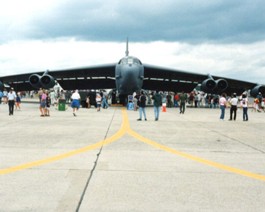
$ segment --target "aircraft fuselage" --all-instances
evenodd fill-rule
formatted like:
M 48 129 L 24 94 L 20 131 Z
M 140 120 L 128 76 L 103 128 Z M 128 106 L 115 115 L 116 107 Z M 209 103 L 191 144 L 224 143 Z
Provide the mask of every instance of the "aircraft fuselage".
M 127 57 L 122 58 L 116 66 L 115 68 L 116 88 L 117 90 L 120 95 L 126 95 L 131 94 L 134 92 L 141 90 L 142 86 L 143 86 L 144 72 L 144 68 L 140 60 L 134 57 L 130 56 L 125 56 Z

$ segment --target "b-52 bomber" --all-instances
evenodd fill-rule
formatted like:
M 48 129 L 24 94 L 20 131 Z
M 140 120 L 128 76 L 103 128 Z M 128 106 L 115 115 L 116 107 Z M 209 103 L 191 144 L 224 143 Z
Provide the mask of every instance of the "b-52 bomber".
M 27 91 L 42 88 L 48 89 L 54 87 L 56 80 L 64 90 L 73 90 L 78 89 L 82 90 L 87 89 L 116 89 L 117 93 L 124 99 L 129 95 L 142 89 L 149 90 L 171 91 L 178 92 L 190 92 L 196 88 L 200 87 L 200 90 L 207 93 L 218 94 L 225 92 L 229 94 L 235 93 L 240 94 L 246 91 L 250 91 L 250 94 L 255 98 L 260 91 L 265 96 L 265 85 L 260 85 L 255 83 L 222 77 L 195 73 L 160 67 L 152 65 L 144 64 L 137 58 L 129 55 L 128 46 L 128 40 L 127 38 L 125 57 L 121 58 L 118 63 L 99 65 L 95 66 L 74 68 L 59 70 L 53 70 L 42 72 L 21 74 L 9 76 L 4 76 L 0 77 L 0 87 L 3 87 L 4 84 L 8 85 L 19 91 Z

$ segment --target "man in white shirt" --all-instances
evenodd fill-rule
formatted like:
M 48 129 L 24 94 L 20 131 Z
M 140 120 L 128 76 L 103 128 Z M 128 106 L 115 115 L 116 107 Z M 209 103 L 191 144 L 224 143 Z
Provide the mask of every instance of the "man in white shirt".
M 9 108 L 9 115 L 13 115 L 14 110 L 14 106 L 16 98 L 16 94 L 13 88 L 12 87 L 7 95 L 8 102 Z
M 232 99 L 230 101 L 231 106 L 230 111 L 230 120 L 229 118 L 230 122 L 232 119 L 232 115 L 233 117 L 235 122 L 236 118 L 237 109 L 238 99 L 236 95 L 236 93 L 234 93 Z M 233 115 L 234 113 L 234 117 Z

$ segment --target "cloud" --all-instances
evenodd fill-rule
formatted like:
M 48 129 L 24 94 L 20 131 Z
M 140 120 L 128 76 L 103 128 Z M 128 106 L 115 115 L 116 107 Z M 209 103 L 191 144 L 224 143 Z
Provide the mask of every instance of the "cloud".
M 48 3 L 39 5 L 29 0 L 25 2 L 30 6 L 25 12 L 22 10 L 15 10 L 16 14 L 15 18 L 11 17 L 14 12 L 8 14 L 8 20 L 1 22 L 1 29 L 11 22 L 11 26 L 6 31 L 7 36 L 1 38 L 6 40 L 10 38 L 18 39 L 20 37 L 31 39 L 46 39 L 66 37 L 74 37 L 77 39 L 97 41 L 121 41 L 127 36 L 131 37 L 134 41 L 146 42 L 160 40 L 193 43 L 207 42 L 238 43 L 244 43 L 260 41 L 264 38 L 265 24 L 264 4 L 261 0 L 243 1 L 236 0 L 234 1 L 223 0 L 211 1 L 198 1 L 194 0 L 182 1 L 166 0 L 168 1 L 154 0 L 156 1 L 136 0 L 127 2 L 119 0 L 105 1 L 101 0 L 95 1 L 48 1 Z M 14 6 L 11 11 L 15 9 Z
M 129 47 L 130 55 L 138 57 L 144 64 L 149 64 L 198 73 L 215 75 L 247 81 L 264 83 L 265 75 L 265 69 L 264 65 L 265 57 L 265 51 L 263 47 L 265 45 L 265 41 L 251 44 L 216 44 L 204 43 L 196 45 L 178 42 L 171 42 L 158 41 L 149 43 L 135 42 L 130 42 Z M 125 54 L 125 42 L 98 42 L 84 41 L 73 39 L 41 41 L 15 42 L 0 46 L 0 76 L 16 74 L 49 70 L 56 70 L 112 63 L 118 62 Z
M 182 1 L 168 0 L 164 1 L 160 0 L 149 1 L 145 0 L 124 1 L 120 0 L 112 0 L 108 1 L 100 0 L 78 0 L 74 1 L 68 0 L 46 0 L 41 2 L 32 0 L 19 1 L 15 0 L 9 0 L 2 4 L 0 10 L 0 76 L 22 73 L 33 72 L 49 69 L 60 69 L 116 62 L 124 55 L 125 47 L 125 40 L 128 35 L 131 41 L 130 53 L 146 63 L 194 72 L 217 75 L 255 82 L 264 83 L 265 79 L 264 69 L 265 53 L 263 47 L 265 43 L 265 6 L 262 0 L 236 0 L 232 1 L 228 0 L 188 0 Z

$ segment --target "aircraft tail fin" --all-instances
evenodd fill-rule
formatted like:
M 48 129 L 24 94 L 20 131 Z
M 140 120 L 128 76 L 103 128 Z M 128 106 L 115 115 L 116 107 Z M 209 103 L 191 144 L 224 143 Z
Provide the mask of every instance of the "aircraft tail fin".
M 128 38 L 127 36 L 126 44 L 126 48 L 125 55 L 128 56 L 129 56 L 128 43 Z

